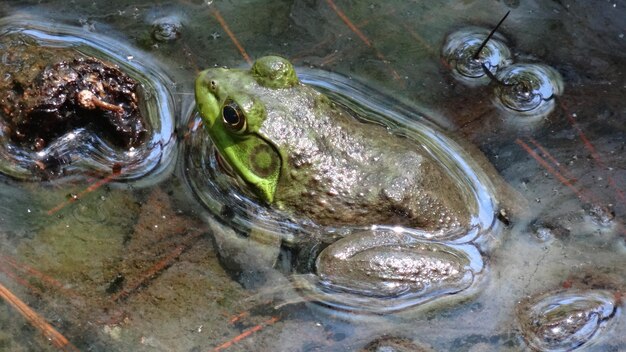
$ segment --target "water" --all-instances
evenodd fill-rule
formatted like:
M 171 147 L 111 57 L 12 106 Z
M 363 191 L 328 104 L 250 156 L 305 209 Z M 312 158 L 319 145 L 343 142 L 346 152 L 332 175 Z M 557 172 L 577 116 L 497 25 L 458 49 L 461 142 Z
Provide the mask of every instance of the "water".
M 449 131 L 465 149 L 467 140 L 483 152 L 504 180 L 522 196 L 507 215 L 512 225 L 488 241 L 488 251 L 482 254 L 489 269 L 474 291 L 461 301 L 452 299 L 388 315 L 355 315 L 303 301 L 286 268 L 273 267 L 277 241 L 263 231 L 240 236 L 230 258 L 217 258 L 215 229 L 223 228 L 184 183 L 186 150 L 177 142 L 156 176 L 97 183 L 107 173 L 71 181 L 21 182 L 3 177 L 0 192 L 0 282 L 81 350 L 359 350 L 385 335 L 441 351 L 518 351 L 527 348 L 517 303 L 527 297 L 576 288 L 576 292 L 599 291 L 603 300 L 611 300 L 624 291 L 624 4 L 618 2 L 516 2 L 513 1 L 444 3 L 388 2 L 385 5 L 333 1 L 205 2 L 182 1 L 172 4 L 6 2 L 0 5 L 2 16 L 46 17 L 31 29 L 76 28 L 73 36 L 82 38 L 100 38 L 94 43 L 101 51 L 113 47 L 117 62 L 156 62 L 171 82 L 164 84 L 169 93 L 179 143 L 184 140 L 193 107 L 192 83 L 197 70 L 215 66 L 246 67 L 246 59 L 278 53 L 291 59 L 300 68 L 313 67 L 348 77 L 341 81 L 352 87 L 364 86 L 398 100 L 392 106 L 376 105 Z M 505 38 L 515 63 L 542 63 L 562 75 L 564 91 L 553 99 L 552 112 L 531 120 L 508 112 L 494 100 L 494 84 L 472 86 L 459 81 L 441 59 L 441 52 L 447 35 L 470 26 L 490 29 L 509 8 L 513 11 L 498 32 Z M 0 303 L 0 351 L 58 350 L 4 300 Z M 624 319 L 619 300 L 615 312 L 604 314 L 587 351 L 626 350 Z M 169 81 L 160 75 L 149 81 Z

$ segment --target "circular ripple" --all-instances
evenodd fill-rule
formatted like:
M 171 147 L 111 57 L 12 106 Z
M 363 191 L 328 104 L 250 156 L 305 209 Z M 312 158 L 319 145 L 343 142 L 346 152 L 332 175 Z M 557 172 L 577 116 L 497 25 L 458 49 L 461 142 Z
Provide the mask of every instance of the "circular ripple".
M 550 292 L 533 297 L 519 305 L 517 311 L 517 316 L 527 343 L 536 350 L 553 352 L 560 351 L 568 351 L 589 343 L 607 324 L 616 313 L 617 307 L 615 296 L 612 292 L 601 290 L 571 290 Z
M 506 67 L 499 71 L 496 76 L 500 82 L 495 89 L 496 104 L 507 111 L 526 116 L 539 117 L 545 116 L 551 112 L 554 107 L 555 102 L 554 97 L 563 93 L 563 84 L 561 76 L 556 70 L 549 66 L 541 64 L 527 63 L 521 63 Z
M 47 65 L 53 65 L 60 60 L 79 58 L 94 58 L 99 61 L 111 63 L 138 83 L 139 108 L 147 126 L 148 135 L 140 145 L 126 149 L 112 144 L 86 128 L 77 128 L 65 132 L 40 150 L 32 150 L 13 143 L 5 128 L 0 128 L 0 172 L 16 179 L 36 181 L 62 176 L 82 175 L 86 172 L 98 174 L 117 174 L 116 180 L 136 180 L 148 174 L 161 175 L 173 159 L 175 151 L 174 124 L 175 107 L 167 87 L 173 84 L 156 63 L 141 55 L 132 48 L 108 38 L 76 28 L 25 16 L 3 18 L 0 22 L 0 46 L 5 50 L 9 49 L 14 57 L 20 52 L 29 52 L 32 57 L 40 56 L 48 61 Z M 20 57 L 13 63 L 20 65 Z M 24 69 L 36 69 L 26 65 Z
M 457 31 L 451 34 L 447 37 L 442 50 L 443 57 L 452 69 L 453 75 L 461 81 L 472 85 L 487 84 L 491 81 L 484 71 L 483 64 L 493 75 L 502 68 L 512 63 L 512 56 L 510 51 L 506 44 L 504 37 L 496 33 L 486 44 L 480 52 L 478 58 L 474 58 L 476 53 L 489 34 L 489 30 L 483 28 L 471 27 Z

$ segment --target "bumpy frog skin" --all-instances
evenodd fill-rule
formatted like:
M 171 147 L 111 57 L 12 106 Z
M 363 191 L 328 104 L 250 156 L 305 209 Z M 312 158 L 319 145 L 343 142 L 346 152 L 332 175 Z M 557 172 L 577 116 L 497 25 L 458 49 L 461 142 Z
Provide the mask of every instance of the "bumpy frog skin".
M 361 121 L 314 89 L 300 83 L 291 64 L 282 57 L 269 56 L 258 59 L 250 70 L 216 68 L 202 71 L 197 79 L 195 88 L 197 107 L 206 127 L 222 158 L 252 193 L 266 203 L 294 216 L 308 219 L 321 226 L 334 226 L 398 225 L 433 231 L 440 231 L 467 227 L 473 205 L 463 194 L 452 178 L 417 142 L 391 134 L 384 126 Z

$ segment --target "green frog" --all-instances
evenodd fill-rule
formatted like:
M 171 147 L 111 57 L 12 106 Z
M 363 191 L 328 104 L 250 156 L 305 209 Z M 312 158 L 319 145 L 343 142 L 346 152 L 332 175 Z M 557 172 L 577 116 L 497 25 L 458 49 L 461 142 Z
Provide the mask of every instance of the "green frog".
M 383 126 L 358 120 L 323 94 L 308 86 L 300 83 L 290 62 L 280 57 L 268 56 L 257 60 L 250 71 L 219 68 L 202 71 L 196 82 L 196 96 L 197 108 L 221 158 L 240 180 L 243 186 L 265 203 L 291 214 L 306 218 L 321 226 L 368 225 L 398 225 L 436 231 L 442 231 L 467 226 L 470 212 L 465 198 L 456 182 L 415 142 L 394 135 Z
M 258 58 L 249 70 L 220 68 L 207 69 L 199 74 L 195 86 L 197 109 L 217 151 L 219 163 L 233 175 L 233 180 L 242 191 L 257 199 L 260 203 L 292 218 L 311 224 L 322 233 L 329 228 L 356 228 L 361 229 L 341 239 L 340 244 L 319 256 L 316 266 L 322 280 L 335 282 L 344 291 L 371 296 L 390 296 L 407 291 L 406 282 L 415 282 L 422 287 L 433 284 L 416 277 L 425 275 L 436 281 L 467 281 L 467 264 L 473 260 L 461 250 L 450 249 L 441 243 L 430 245 L 426 240 L 449 238 L 449 233 L 464 233 L 473 229 L 480 204 L 472 194 L 463 188 L 462 177 L 437 161 L 427 146 L 411 138 L 393 133 L 387 126 L 369 121 L 315 89 L 301 82 L 289 60 L 275 56 Z M 397 229 L 415 229 L 424 240 L 402 240 L 407 232 Z M 365 262 L 367 270 L 354 274 L 349 260 Z M 420 253 L 413 255 L 395 255 L 403 243 L 407 243 L 407 252 Z M 384 263 L 374 263 L 384 257 Z

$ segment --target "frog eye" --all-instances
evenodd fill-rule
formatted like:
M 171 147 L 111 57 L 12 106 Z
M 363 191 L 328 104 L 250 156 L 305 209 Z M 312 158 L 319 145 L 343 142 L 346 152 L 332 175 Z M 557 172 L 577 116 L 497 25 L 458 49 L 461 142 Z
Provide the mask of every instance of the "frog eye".
M 222 119 L 227 128 L 232 131 L 238 133 L 243 132 L 246 128 L 246 119 L 244 114 L 239 106 L 236 102 L 232 101 L 227 101 L 227 103 L 223 106 L 222 111 Z

